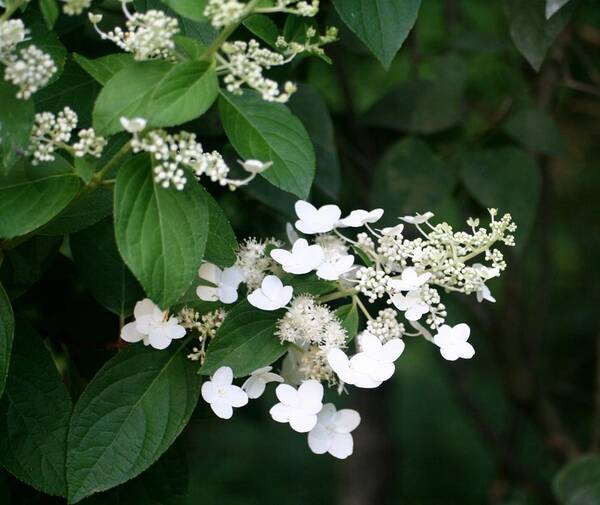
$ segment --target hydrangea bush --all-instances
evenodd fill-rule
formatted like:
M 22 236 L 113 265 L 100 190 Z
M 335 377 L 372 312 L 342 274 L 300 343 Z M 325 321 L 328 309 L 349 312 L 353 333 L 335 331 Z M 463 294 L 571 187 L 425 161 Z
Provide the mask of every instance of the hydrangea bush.
M 344 460 L 353 453 L 353 433 L 360 425 L 360 412 L 343 407 L 344 397 L 357 388 L 375 389 L 391 378 L 406 346 L 414 339 L 425 339 L 444 361 L 476 358 L 477 342 L 470 338 L 470 321 L 448 323 L 447 299 L 469 298 L 478 303 L 494 303 L 493 284 L 506 268 L 505 249 L 515 246 L 515 225 L 510 214 L 495 208 L 466 220 L 459 229 L 425 207 L 413 215 L 386 215 L 376 202 L 369 208 L 343 208 L 311 192 L 317 166 L 314 142 L 304 123 L 286 106 L 299 88 L 289 76 L 308 57 L 329 62 L 328 47 L 335 45 L 339 30 L 327 21 L 345 23 L 387 68 L 415 22 L 419 1 L 378 0 L 380 14 L 365 0 L 337 0 L 321 16 L 319 0 L 121 0 L 109 3 L 86 0 L 7 0 L 0 15 L 0 155 L 0 260 L 42 237 L 61 237 L 61 252 L 79 264 L 83 281 L 101 304 L 118 316 L 112 337 L 117 349 L 77 398 L 70 397 L 48 352 L 24 316 L 16 321 L 10 306 L 19 295 L 0 288 L 0 388 L 5 391 L 0 410 L 1 463 L 9 472 L 40 491 L 76 503 L 93 494 L 120 485 L 147 470 L 170 447 L 188 423 L 199 402 L 207 402 L 217 418 L 230 419 L 237 410 L 265 394 L 271 398 L 270 418 L 306 436 L 309 450 Z M 260 184 L 293 197 L 295 216 L 277 236 L 254 236 L 238 241 L 223 209 L 211 194 L 233 191 L 229 199 Z M 85 53 L 85 43 L 72 52 L 63 26 L 81 30 L 98 50 Z M 228 142 L 219 144 L 207 133 L 209 122 L 221 124 Z

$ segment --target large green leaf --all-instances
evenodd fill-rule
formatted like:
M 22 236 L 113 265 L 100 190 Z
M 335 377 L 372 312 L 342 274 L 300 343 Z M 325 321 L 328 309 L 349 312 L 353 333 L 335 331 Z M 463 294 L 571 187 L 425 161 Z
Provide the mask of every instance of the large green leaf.
M 523 247 L 534 223 L 540 194 L 541 180 L 539 171 L 532 157 L 521 149 L 510 147 L 505 148 L 484 150 L 471 153 L 465 157 L 461 169 L 461 179 L 476 200 L 486 207 L 499 209 L 500 214 L 510 212 L 518 227 L 516 234 L 517 248 Z
M 6 174 L 15 161 L 18 153 L 23 153 L 26 149 L 29 143 L 35 110 L 31 100 L 15 100 L 16 88 L 3 80 L 0 80 L 0 102 L 2 105 L 0 108 L 0 141 L 0 175 Z
M 535 70 L 539 70 L 549 49 L 558 35 L 562 32 L 572 13 L 572 9 L 567 7 L 561 9 L 548 20 L 545 13 L 546 5 L 545 0 L 503 0 L 510 27 L 510 34 L 517 48 Z
M 134 63 L 134 59 L 132 55 L 127 53 L 122 53 L 112 54 L 97 58 L 92 60 L 73 52 L 73 59 L 91 76 L 102 85 L 106 85 L 109 80 L 117 73 L 126 67 Z
M 111 311 L 119 315 L 126 316 L 131 313 L 136 302 L 144 297 L 142 288 L 122 260 L 116 246 L 113 222 L 111 218 L 107 218 L 84 230 L 70 236 L 70 244 L 73 258 L 85 283 L 97 300 Z
M 258 93 L 246 91 L 240 96 L 222 92 L 219 102 L 220 114 L 226 134 L 239 155 L 246 159 L 256 159 L 273 162 L 273 166 L 261 174 L 272 184 L 301 198 L 307 198 L 315 173 L 315 152 L 307 132 L 299 119 L 291 113 L 288 108 L 281 104 L 263 101 Z
M 208 233 L 209 215 L 204 193 L 191 176 L 183 191 L 179 191 L 174 188 L 165 189 L 154 183 L 149 158 L 145 155 L 133 158 L 119 170 L 115 190 L 115 230 L 118 248 L 126 263 L 141 283 L 147 293 L 155 302 L 165 308 L 176 301 L 186 290 L 196 275 L 203 258 Z
M 206 21 L 207 18 L 203 15 L 204 10 L 209 0 L 162 0 L 165 4 L 178 14 L 184 17 L 197 21 Z
M 307 131 L 314 146 L 316 158 L 315 186 L 330 198 L 337 200 L 341 184 L 340 166 L 335 142 L 333 124 L 326 103 L 319 93 L 307 85 L 301 85 L 296 93 L 292 95 L 289 105 L 292 112 L 299 117 Z
M 203 61 L 186 61 L 174 65 L 161 59 L 161 61 L 136 62 L 122 69 L 110 79 L 100 93 L 95 105 L 93 115 L 94 126 L 99 135 L 108 135 L 122 130 L 121 117 L 142 117 L 148 120 L 148 126 L 161 127 L 177 125 L 197 118 L 209 108 L 217 96 L 217 80 L 213 65 Z
M 596 455 L 585 455 L 571 462 L 561 469 L 555 477 L 553 481 L 553 489 L 556 496 L 562 505 L 600 505 L 600 456 Z
M 40 164 L 38 167 L 29 166 L 25 159 L 12 169 L 10 177 L 4 178 L 0 183 L 0 237 L 11 238 L 33 231 L 49 221 L 68 205 L 78 192 L 80 185 L 79 178 L 71 173 L 65 173 L 69 168 L 65 161 L 58 157 L 54 162 Z
M 345 24 L 360 38 L 375 55 L 387 70 L 393 59 L 407 37 L 417 18 L 421 0 L 333 0 L 336 9 Z
M 560 130 L 550 115 L 544 111 L 539 109 L 521 109 L 509 118 L 503 127 L 504 131 L 515 141 L 537 152 L 550 155 L 559 155 L 565 152 L 565 147 Z
M 165 452 L 185 427 L 198 401 L 201 380 L 193 363 L 186 358 L 184 345 L 172 345 L 169 350 L 159 351 L 139 345 L 131 346 L 115 356 L 97 373 L 75 405 L 68 436 L 67 475 L 69 503 L 75 503 L 94 493 L 114 487 L 138 475 L 145 470 Z
M 0 398 L 4 390 L 8 373 L 11 356 L 11 351 L 13 343 L 14 325 L 14 318 L 12 308 L 7 294 L 0 283 Z
M 0 403 L 0 462 L 8 471 L 34 488 L 51 495 L 66 496 L 65 467 L 67 434 L 72 407 L 72 403 L 53 362 L 38 335 L 22 322 L 18 320 L 13 352 L 11 360 L 11 372 L 8 378 L 4 397 Z
M 242 302 L 229 311 L 224 322 L 211 342 L 208 348 L 205 362 L 200 370 L 201 374 L 210 375 L 223 365 L 231 367 L 236 377 L 243 377 L 257 369 L 271 364 L 286 352 L 287 348 L 274 334 L 276 329 L 276 322 L 283 315 L 283 311 L 264 311 L 256 309 L 246 302 Z
M 418 139 L 408 138 L 392 146 L 385 154 L 377 167 L 372 192 L 372 205 L 384 208 L 385 212 L 383 222 L 390 225 L 397 224 L 397 217 L 417 212 L 421 213 L 435 209 L 451 194 L 456 183 L 456 177 L 454 171 L 437 157 L 430 147 L 424 142 Z
M 213 263 L 221 267 L 226 267 L 230 266 L 235 262 L 238 246 L 235 234 L 226 216 L 220 206 L 208 192 L 202 188 L 204 193 L 205 200 L 208 207 L 209 221 L 209 228 L 208 237 L 206 245 L 205 257 L 206 261 Z

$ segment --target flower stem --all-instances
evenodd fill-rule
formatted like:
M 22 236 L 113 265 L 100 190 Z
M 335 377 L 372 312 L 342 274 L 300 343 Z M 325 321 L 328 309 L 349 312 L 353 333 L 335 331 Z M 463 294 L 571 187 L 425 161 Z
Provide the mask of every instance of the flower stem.
M 353 295 L 353 302 L 355 302 L 368 320 L 372 320 L 374 319 L 371 315 L 368 310 L 360 299 L 357 295 Z

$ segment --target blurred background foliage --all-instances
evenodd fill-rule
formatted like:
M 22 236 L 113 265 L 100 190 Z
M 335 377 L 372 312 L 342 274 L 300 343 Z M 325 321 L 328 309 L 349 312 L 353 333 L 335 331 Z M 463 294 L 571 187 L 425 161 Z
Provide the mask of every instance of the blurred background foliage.
M 341 21 L 330 3 L 324 1 L 319 23 L 340 26 L 340 41 L 327 50 L 333 64 L 312 57 L 296 62 L 292 76 L 302 85 L 289 105 L 308 129 L 317 152 L 318 173 L 311 199 L 317 203 L 337 201 L 346 209 L 384 206 L 389 223 L 403 214 L 433 210 L 438 218 L 460 227 L 470 215 L 485 218 L 485 206 L 511 212 L 520 227 L 506 276 L 491 285 L 498 303 L 481 305 L 462 299 L 447 300 L 452 323 L 465 320 L 474 328 L 471 339 L 477 350 L 475 359 L 455 364 L 440 359 L 433 345 L 411 340 L 390 385 L 374 391 L 358 391 L 337 401 L 359 409 L 364 421 L 355 434 L 355 454 L 344 463 L 309 452 L 305 437 L 269 420 L 270 397 L 237 413 L 231 422 L 219 422 L 202 404 L 179 441 L 150 471 L 113 491 L 85 500 L 91 504 L 254 505 L 299 504 L 385 505 L 548 504 L 591 505 L 600 504 L 600 464 L 597 458 L 580 456 L 600 450 L 600 198 L 600 126 L 600 6 L 596 0 L 573 0 L 548 22 L 543 17 L 544 0 L 423 0 L 415 27 L 387 71 Z M 23 293 L 15 309 L 34 321 L 54 353 L 74 397 L 113 352 L 119 321 L 97 303 L 76 272 L 68 242 L 39 235 L 7 255 L 0 271 L 2 282 L 12 294 Z M 280 236 L 293 214 L 294 197 L 258 180 L 246 190 L 232 194 L 210 186 L 241 238 L 249 236 Z M 74 64 L 68 64 L 64 79 L 91 81 L 85 93 L 62 84 L 39 94 L 49 107 L 59 109 L 66 98 L 92 104 L 98 87 Z M 59 503 L 0 473 L 1 504 Z M 225 137 L 214 113 L 193 126 L 207 145 L 221 145 Z M 67 19 L 61 39 L 75 52 L 80 44 L 94 45 L 77 31 L 85 24 Z

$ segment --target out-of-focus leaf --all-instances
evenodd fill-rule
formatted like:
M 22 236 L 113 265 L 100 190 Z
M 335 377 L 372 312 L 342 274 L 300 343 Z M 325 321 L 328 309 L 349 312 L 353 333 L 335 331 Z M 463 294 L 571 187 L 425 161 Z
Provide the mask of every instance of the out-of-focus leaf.
M 540 69 L 548 50 L 556 38 L 563 30 L 572 12 L 572 8 L 563 8 L 548 20 L 545 13 L 546 5 L 545 0 L 504 0 L 505 9 L 509 23 L 511 36 L 518 50 L 536 71 Z
M 0 398 L 4 390 L 8 373 L 11 356 L 11 351 L 13 343 L 14 325 L 14 317 L 9 298 L 2 285 L 0 283 Z
M 208 192 L 202 188 L 204 193 L 205 200 L 208 207 L 209 221 L 209 229 L 205 255 L 205 260 L 221 267 L 227 267 L 232 265 L 236 261 L 237 241 L 234 232 L 226 216 L 220 206 Z
M 454 189 L 456 182 L 456 176 L 453 170 L 442 162 L 425 142 L 417 139 L 409 138 L 394 145 L 387 151 L 377 167 L 371 198 L 373 206 L 382 207 L 385 211 L 382 223 L 397 224 L 397 217 L 418 212 L 422 213 L 436 208 Z
M 58 18 L 60 13 L 59 7 L 56 0 L 40 0 L 40 8 L 44 21 L 49 29 L 52 29 Z
M 553 480 L 553 489 L 554 493 L 562 505 L 600 505 L 600 456 L 596 455 L 585 455 L 569 463 L 560 470 Z
M 510 147 L 495 149 L 490 149 L 470 153 L 464 157 L 461 169 L 461 179 L 474 198 L 487 208 L 498 208 L 500 216 L 507 212 L 511 214 L 518 227 L 515 234 L 518 250 L 523 248 L 531 231 L 536 217 L 541 185 L 541 179 L 538 168 L 530 155 L 521 149 Z
M 208 1 L 209 0 L 162 0 L 165 4 L 178 14 L 184 17 L 197 21 L 205 21 L 206 19 L 203 13 Z
M 417 0 L 334 0 L 335 8 L 346 25 L 365 43 L 386 69 L 390 66 L 391 62 L 411 30 L 416 20 L 421 1 Z
M 509 118 L 504 125 L 504 131 L 517 142 L 537 152 L 550 155 L 559 155 L 564 153 L 565 147 L 560 131 L 550 115 L 539 109 L 522 109 Z
M 548 19 L 558 12 L 561 8 L 567 4 L 571 0 L 546 0 L 546 18 Z
M 279 34 L 279 29 L 273 20 L 268 16 L 260 14 L 250 16 L 243 21 L 243 25 L 256 36 L 266 42 L 271 46 L 274 47 Z
M 17 100 L 15 97 L 17 92 L 17 88 L 3 80 L 0 80 L 0 118 L 0 175 L 5 175 L 14 164 L 18 155 L 23 155 L 29 144 L 31 130 L 35 111 L 32 100 Z
M 338 200 L 341 181 L 340 166 L 335 143 L 333 124 L 326 104 L 321 95 L 307 85 L 300 85 L 297 92 L 292 95 L 289 105 L 293 113 L 300 118 L 310 137 L 315 149 L 316 162 L 315 186 L 330 198 L 334 200 Z

